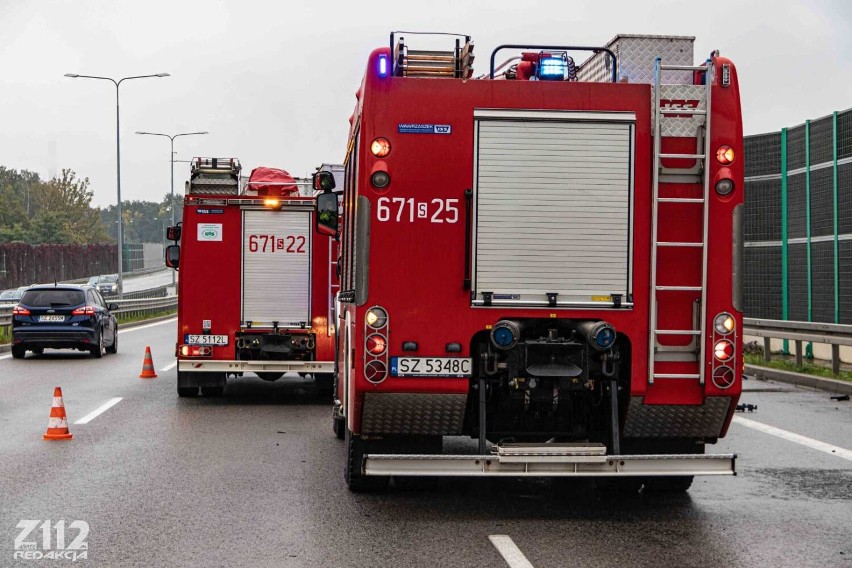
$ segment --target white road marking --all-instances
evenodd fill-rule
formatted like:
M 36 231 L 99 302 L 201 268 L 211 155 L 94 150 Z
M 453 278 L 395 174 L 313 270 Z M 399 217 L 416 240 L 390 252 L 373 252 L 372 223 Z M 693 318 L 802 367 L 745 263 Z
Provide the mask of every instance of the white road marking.
M 86 424 L 122 400 L 122 397 L 116 397 L 111 399 L 104 404 L 74 423 L 75 424 Z
M 172 369 L 177 366 L 177 361 L 174 362 L 160 369 L 160 372 L 166 372 Z
M 494 546 L 499 552 L 510 568 L 533 568 L 533 566 L 508 535 L 490 535 L 489 539 Z
M 0 360 L 8 359 L 12 357 L 12 355 L 11 354 L 8 354 L 0 356 Z
M 800 444 L 810 448 L 852 461 L 852 450 L 847 449 L 804 436 L 785 430 L 771 426 L 746 418 L 735 416 L 732 420 L 736 423 L 788 441 Z
M 152 327 L 174 322 L 178 319 L 176 317 L 149 324 L 134 327 L 125 329 L 119 329 L 118 333 L 127 333 L 140 330 L 146 329 Z

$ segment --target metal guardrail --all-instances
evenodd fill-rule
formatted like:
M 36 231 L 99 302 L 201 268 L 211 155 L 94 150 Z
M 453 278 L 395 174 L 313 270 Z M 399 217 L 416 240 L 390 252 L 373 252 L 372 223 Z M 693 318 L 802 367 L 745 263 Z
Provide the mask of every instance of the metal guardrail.
M 119 309 L 111 312 L 116 315 L 127 315 L 131 317 L 150 315 L 177 308 L 177 295 L 164 297 L 117 300 L 111 300 L 106 299 L 107 303 L 114 303 L 118 305 Z M 12 309 L 16 304 L 5 304 L 0 306 L 0 328 L 10 328 L 12 319 Z
M 797 366 L 803 366 L 803 353 L 802 342 L 808 342 L 830 344 L 832 352 L 831 360 L 833 373 L 837 375 L 840 371 L 840 346 L 852 346 L 852 325 L 807 322 L 744 318 L 743 322 L 743 334 L 748 335 L 762 337 L 764 341 L 764 361 L 771 360 L 771 351 L 770 342 L 771 338 L 791 340 L 795 342 L 795 356 Z

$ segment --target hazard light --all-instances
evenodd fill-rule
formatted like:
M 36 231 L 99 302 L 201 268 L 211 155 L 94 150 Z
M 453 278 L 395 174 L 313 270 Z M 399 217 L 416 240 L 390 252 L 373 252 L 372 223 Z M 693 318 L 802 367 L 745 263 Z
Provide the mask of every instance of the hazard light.
M 390 153 L 391 147 L 390 143 L 385 137 L 379 137 L 374 139 L 371 145 L 371 153 L 376 157 L 381 158 L 385 157 Z
M 539 59 L 536 76 L 540 80 L 555 80 L 560 81 L 564 79 L 567 67 L 567 53 L 563 52 L 559 53 L 548 53 L 542 52 Z
M 387 321 L 387 312 L 383 309 L 379 307 L 373 307 L 366 311 L 365 320 L 367 325 L 374 329 L 378 329 L 384 326 Z
M 13 315 L 18 315 L 22 316 L 27 315 L 31 315 L 31 314 L 30 310 L 26 308 L 19 305 L 18 305 L 14 307 L 12 311 Z
M 716 154 L 716 158 L 719 164 L 724 165 L 729 165 L 734 162 L 735 156 L 734 149 L 727 145 L 721 145 L 717 150 Z
M 725 335 L 733 331 L 736 326 L 736 323 L 733 317 L 729 314 L 724 312 L 717 315 L 714 321 L 714 326 L 717 332 L 722 335 Z
M 196 345 L 180 345 L 180 352 L 181 356 L 186 357 L 208 357 L 212 355 L 212 347 L 208 346 Z
M 95 308 L 92 306 L 83 306 L 85 307 L 78 308 L 72 311 L 72 315 L 95 315 Z
M 264 206 L 271 209 L 279 209 L 281 204 L 280 205 L 280 200 L 276 198 L 265 198 L 264 201 Z

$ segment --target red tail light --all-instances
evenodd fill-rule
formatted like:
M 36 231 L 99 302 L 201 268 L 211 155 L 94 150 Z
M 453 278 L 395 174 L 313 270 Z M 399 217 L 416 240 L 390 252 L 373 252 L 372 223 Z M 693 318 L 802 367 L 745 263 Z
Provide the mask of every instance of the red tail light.
M 212 355 L 212 349 L 210 346 L 190 345 L 181 345 L 179 351 L 181 356 L 188 357 L 208 357 Z
M 95 315 L 95 308 L 91 306 L 83 306 L 85 307 L 78 308 L 72 311 L 72 315 Z
M 13 315 L 29 315 L 31 314 L 30 310 L 26 308 L 19 305 L 18 305 L 14 307 L 12 311 Z
M 380 355 L 385 352 L 386 346 L 386 341 L 384 337 L 378 334 L 372 334 L 367 338 L 366 345 L 367 349 L 371 354 L 376 355 Z

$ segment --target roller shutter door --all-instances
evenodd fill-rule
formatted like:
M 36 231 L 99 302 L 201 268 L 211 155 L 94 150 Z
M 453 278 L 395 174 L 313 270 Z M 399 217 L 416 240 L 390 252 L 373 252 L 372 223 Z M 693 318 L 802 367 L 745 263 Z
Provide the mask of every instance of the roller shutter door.
M 243 213 L 243 228 L 242 316 L 243 326 L 250 322 L 252 328 L 271 327 L 277 322 L 279 327 L 310 327 L 311 226 L 311 214 L 305 211 L 287 211 L 247 210 Z
M 497 111 L 479 112 L 476 117 L 475 207 L 474 244 L 474 304 L 513 305 L 549 305 L 547 293 L 556 293 L 558 306 L 610 305 L 613 294 L 618 294 L 626 305 L 630 300 L 633 127 L 633 113 L 608 113 L 508 112 L 502 118 Z

